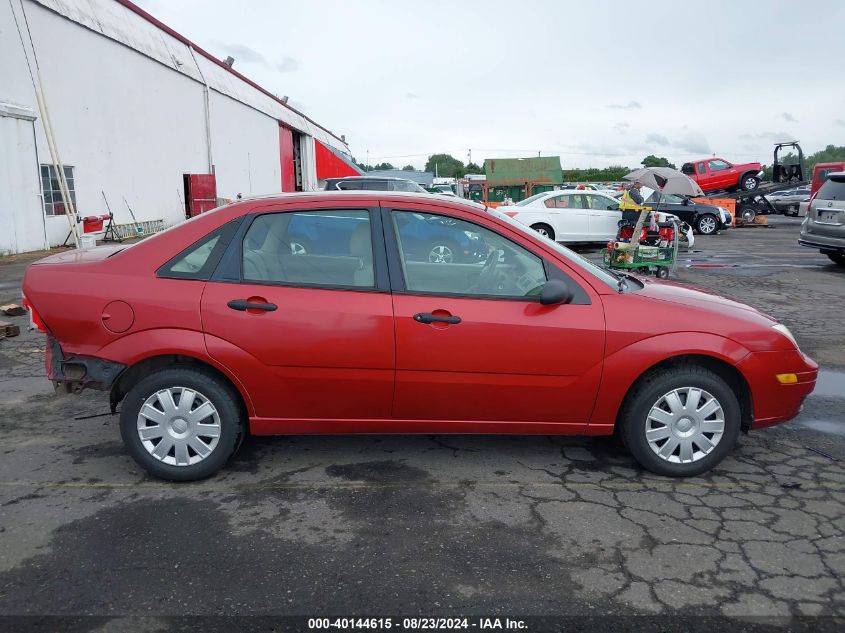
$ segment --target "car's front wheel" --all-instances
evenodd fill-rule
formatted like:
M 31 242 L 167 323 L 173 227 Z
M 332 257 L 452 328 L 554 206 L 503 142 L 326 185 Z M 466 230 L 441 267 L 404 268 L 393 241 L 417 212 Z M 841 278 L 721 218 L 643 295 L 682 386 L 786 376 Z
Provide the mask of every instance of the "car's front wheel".
M 845 253 L 841 252 L 836 253 L 828 253 L 827 255 L 831 261 L 835 263 L 840 266 L 845 266 Z
M 642 381 L 628 397 L 620 422 L 625 444 L 637 462 L 646 469 L 658 474 L 677 477 L 694 476 L 709 470 L 723 459 L 734 447 L 741 427 L 741 410 L 736 396 L 728 384 L 716 374 L 702 367 L 688 366 L 678 369 L 660 371 Z
M 213 475 L 226 463 L 238 446 L 244 427 L 243 415 L 236 396 L 231 387 L 213 372 L 202 368 L 182 366 L 159 371 L 143 378 L 128 392 L 121 406 L 120 421 L 121 435 L 128 450 L 137 463 L 151 474 L 164 479 L 186 481 L 200 479 Z
M 711 214 L 704 214 L 699 217 L 696 222 L 696 229 L 700 234 L 707 235 L 714 234 L 718 228 L 718 223 L 716 217 Z

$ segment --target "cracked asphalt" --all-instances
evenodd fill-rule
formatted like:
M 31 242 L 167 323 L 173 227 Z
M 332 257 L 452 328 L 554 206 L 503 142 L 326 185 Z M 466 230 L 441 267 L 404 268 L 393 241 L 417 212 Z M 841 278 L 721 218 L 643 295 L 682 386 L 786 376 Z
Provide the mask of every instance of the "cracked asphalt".
M 77 622 L 77 630 L 119 630 L 130 620 L 137 630 L 165 630 L 169 624 L 156 616 L 213 615 L 578 615 L 659 616 L 667 623 L 679 618 L 727 616 L 746 623 L 762 615 L 783 626 L 809 615 L 815 631 L 845 628 L 845 296 L 845 273 L 816 252 L 796 246 L 798 222 L 775 217 L 772 229 L 739 229 L 697 239 L 697 252 L 685 255 L 676 279 L 750 303 L 786 323 L 823 369 L 818 389 L 795 422 L 741 436 L 737 450 L 711 473 L 694 479 L 672 480 L 642 472 L 612 438 L 446 436 L 287 437 L 248 439 L 232 463 L 214 479 L 193 484 L 169 484 L 146 477 L 124 451 L 104 394 L 55 395 L 43 375 L 43 338 L 33 331 L 0 343 L 0 615 L 100 616 Z M 22 263 L 0 264 L 0 300 L 16 300 Z

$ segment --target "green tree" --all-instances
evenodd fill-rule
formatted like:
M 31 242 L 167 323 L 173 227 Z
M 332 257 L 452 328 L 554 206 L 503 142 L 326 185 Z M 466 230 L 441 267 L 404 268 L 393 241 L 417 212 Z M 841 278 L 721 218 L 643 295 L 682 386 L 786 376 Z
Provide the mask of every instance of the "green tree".
M 424 171 L 433 173 L 439 177 L 444 177 L 448 178 L 465 176 L 466 171 L 464 165 L 461 161 L 448 154 L 434 154 L 429 157 L 425 165 Z
M 390 163 L 388 162 L 383 162 L 375 165 L 370 168 L 370 171 L 379 170 L 392 170 L 396 168 Z
M 666 167 L 674 169 L 676 168 L 674 164 L 670 163 L 667 158 L 663 157 L 658 157 L 654 155 L 648 155 L 641 161 L 641 165 L 645 167 Z
M 812 154 L 806 158 L 806 163 L 810 174 L 811 174 L 814 166 L 818 163 L 840 161 L 845 161 L 845 146 L 839 146 L 829 145 L 823 150 L 821 150 Z
M 484 174 L 484 169 L 480 166 L 475 163 L 471 162 L 466 165 L 464 174 L 470 173 L 469 174 Z
M 621 180 L 623 176 L 631 171 L 627 166 L 615 165 L 604 168 L 594 168 L 563 170 L 562 177 L 564 182 L 609 182 Z
M 416 171 L 413 165 L 408 164 L 402 168 L 402 170 L 407 171 Z

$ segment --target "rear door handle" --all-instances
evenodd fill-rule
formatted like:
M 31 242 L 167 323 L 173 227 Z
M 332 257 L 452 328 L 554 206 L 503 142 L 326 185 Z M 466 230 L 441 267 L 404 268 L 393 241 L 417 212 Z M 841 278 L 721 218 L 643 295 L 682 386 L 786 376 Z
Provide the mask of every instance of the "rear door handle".
M 413 316 L 414 320 L 421 323 L 428 324 L 436 322 L 441 322 L 451 324 L 459 324 L 463 320 L 457 316 L 436 316 L 430 313 L 418 313 Z
M 255 303 L 242 299 L 236 299 L 228 302 L 227 305 L 231 309 L 239 311 L 253 310 L 272 311 L 277 310 L 277 305 L 272 303 Z

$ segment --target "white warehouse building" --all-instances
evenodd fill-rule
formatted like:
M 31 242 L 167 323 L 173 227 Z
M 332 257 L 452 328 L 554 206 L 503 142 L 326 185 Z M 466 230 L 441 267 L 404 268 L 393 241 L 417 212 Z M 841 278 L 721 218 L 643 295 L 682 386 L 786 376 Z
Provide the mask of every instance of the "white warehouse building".
M 38 250 L 65 243 L 70 225 L 62 199 L 53 156 L 58 155 L 77 214 L 82 217 L 113 212 L 115 224 L 155 231 L 241 195 L 316 189 L 324 178 L 358 174 L 345 139 L 322 127 L 127 0 L 12 0 L 0 3 L 0 254 Z M 55 152 L 51 153 L 35 86 L 41 86 L 48 127 L 52 130 Z

